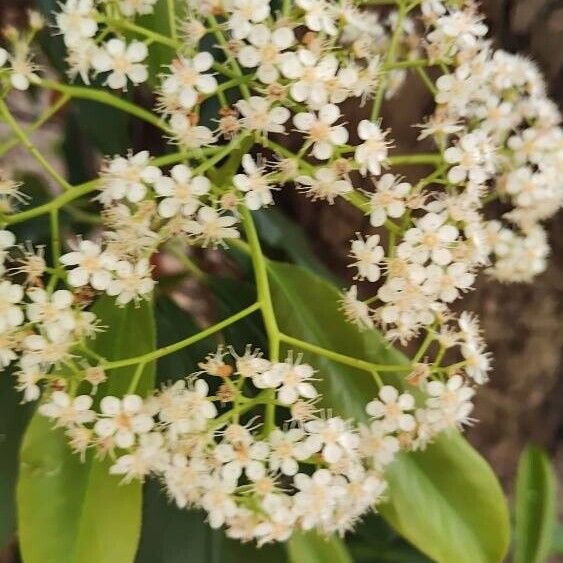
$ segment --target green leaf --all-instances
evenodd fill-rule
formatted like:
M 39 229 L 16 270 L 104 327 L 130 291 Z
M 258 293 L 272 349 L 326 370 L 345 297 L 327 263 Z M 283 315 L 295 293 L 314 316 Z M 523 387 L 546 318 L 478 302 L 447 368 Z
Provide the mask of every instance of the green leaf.
M 149 48 L 149 54 L 146 62 L 147 62 L 149 73 L 148 85 L 154 89 L 159 83 L 158 76 L 165 71 L 165 66 L 170 64 L 176 55 L 176 51 L 171 47 L 158 43 L 152 43 Z M 158 0 L 154 7 L 153 13 L 139 18 L 139 25 L 167 37 L 171 37 L 171 25 L 168 13 L 168 0 Z M 183 12 L 180 8 L 182 7 L 182 3 L 178 0 L 173 0 L 176 10 L 176 19 L 179 20 Z M 138 35 L 135 39 L 141 39 Z
M 495 563 L 503 560 L 508 544 L 509 527 L 506 503 L 498 482 L 485 460 L 457 432 L 439 437 L 426 451 L 400 455 L 387 471 L 389 483 L 389 502 L 381 507 L 381 513 L 407 540 L 431 558 L 441 563 Z M 332 285 L 300 267 L 270 262 L 268 266 L 275 309 L 281 330 L 293 336 L 340 353 L 379 363 L 398 364 L 405 361 L 401 354 L 389 346 L 376 330 L 360 333 L 346 322 L 338 308 L 339 293 Z M 311 361 L 319 369 L 320 387 L 326 406 L 330 406 L 335 413 L 360 420 L 365 419 L 364 407 L 376 394 L 375 385 L 368 374 L 337 364 L 327 359 L 305 354 L 306 360 Z
M 24 405 L 20 404 L 22 396 L 13 387 L 15 380 L 9 370 L 5 370 L 0 377 L 0 552 L 15 531 L 16 521 L 15 488 L 18 469 L 18 455 L 21 441 L 26 427 L 33 412 L 33 404 L 29 403 Z
M 334 276 L 319 259 L 312 250 L 308 239 L 303 228 L 276 208 L 260 209 L 253 214 L 260 237 L 269 246 L 283 251 L 287 257 L 296 264 L 307 268 L 320 276 L 332 281 L 336 281 Z
M 547 561 L 551 551 L 556 523 L 556 479 L 554 470 L 548 457 L 542 449 L 533 445 L 528 445 L 521 456 L 518 465 L 516 484 L 515 511 L 514 556 L 514 563 L 542 563 Z
M 20 458 L 20 472 L 17 490 L 19 540 L 23 559 L 27 563 L 127 563 L 134 560 L 141 526 L 141 483 L 120 484 L 120 479 L 107 473 L 110 461 L 99 462 L 88 455 L 84 464 L 70 450 L 62 430 L 52 430 L 52 422 L 37 413 L 33 418 L 24 438 Z M 138 309 L 132 304 L 122 309 L 117 308 L 109 298 L 102 298 L 94 309 L 106 331 L 98 336 L 94 346 L 95 350 L 109 359 L 117 359 L 141 354 L 155 349 L 154 324 L 151 305 L 145 301 Z M 135 370 L 135 366 L 112 371 L 104 393 L 120 395 L 125 393 Z M 143 372 L 137 392 L 144 393 L 152 387 L 154 379 L 154 366 L 148 364 Z
M 208 278 L 207 284 L 214 297 L 218 318 L 226 318 L 249 306 L 256 301 L 256 291 L 253 285 L 237 279 L 212 276 Z M 237 351 L 242 352 L 247 344 L 252 344 L 266 351 L 267 347 L 267 341 L 260 314 L 257 312 L 229 327 L 222 332 L 226 343 L 233 346 Z
M 290 563 L 354 563 L 348 552 L 342 540 L 335 536 L 324 538 L 313 532 L 306 533 L 294 533 L 291 537 L 287 544 Z
M 346 544 L 355 563 L 431 563 L 430 559 L 423 555 L 407 542 L 377 514 L 371 512 L 358 524 L 353 533 L 346 538 Z
M 495 563 L 503 561 L 507 549 L 509 533 L 508 513 L 502 491 L 488 463 L 456 432 L 442 434 L 425 451 L 402 454 L 389 468 L 386 474 L 389 484 L 389 502 L 379 508 L 384 518 L 408 540 L 434 560 L 442 563 Z

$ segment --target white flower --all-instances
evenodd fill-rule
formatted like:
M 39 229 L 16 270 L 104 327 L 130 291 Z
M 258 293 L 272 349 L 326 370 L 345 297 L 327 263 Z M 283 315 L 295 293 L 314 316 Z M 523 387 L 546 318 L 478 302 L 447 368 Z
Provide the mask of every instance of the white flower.
M 44 376 L 41 369 L 36 365 L 32 366 L 26 366 L 26 368 L 16 373 L 17 378 L 17 382 L 15 386 L 16 390 L 24 394 L 22 402 L 25 403 L 38 400 L 41 394 L 41 390 L 38 384 L 43 378 Z
M 335 22 L 335 17 L 336 13 L 333 7 L 334 5 L 324 0 L 296 0 L 296 4 L 305 11 L 305 23 L 307 27 L 313 31 L 319 32 L 323 32 L 329 35 L 336 35 L 338 31 Z
M 64 38 L 65 45 L 69 46 L 73 46 L 81 42 L 82 40 L 92 38 L 96 33 L 98 26 L 95 18 L 96 14 L 94 8 L 94 4 L 92 0 L 67 0 L 64 4 L 60 3 L 61 11 L 56 14 L 56 23 Z
M 357 286 L 353 285 L 348 291 L 343 294 L 341 302 L 341 307 L 347 321 L 357 326 L 360 330 L 364 330 L 373 328 L 374 324 L 369 306 L 365 303 L 357 298 Z
M 322 167 L 315 170 L 314 176 L 301 175 L 296 177 L 295 181 L 299 190 L 305 192 L 314 201 L 318 199 L 326 200 L 332 205 L 337 197 L 350 193 L 353 189 L 350 180 L 340 177 L 334 169 L 329 167 Z
M 166 176 L 162 176 L 155 181 L 154 188 L 157 195 L 164 198 L 158 205 L 158 211 L 161 217 L 165 218 L 169 218 L 179 213 L 185 216 L 190 216 L 194 214 L 200 205 L 200 198 L 209 192 L 211 185 L 210 181 L 204 176 L 192 176 L 192 171 L 187 165 L 179 164 L 173 167 L 170 173 L 171 177 Z
M 415 408 L 415 401 L 413 396 L 408 393 L 399 394 L 399 392 L 394 386 L 386 385 L 379 390 L 379 399 L 375 399 L 366 405 L 366 411 L 369 415 L 378 420 L 381 419 L 382 427 L 386 432 L 403 431 L 412 431 L 415 427 L 415 420 L 413 415 L 408 413 Z
M 292 80 L 290 88 L 290 95 L 296 102 L 307 102 L 314 109 L 318 109 L 329 101 L 330 96 L 328 84 L 334 81 L 338 68 L 338 59 L 332 55 L 327 55 L 319 59 L 318 55 L 307 49 L 299 49 L 297 53 L 288 53 L 282 61 L 281 70 L 284 76 Z
M 430 397 L 426 401 L 428 407 L 434 410 L 447 426 L 460 426 L 470 422 L 469 415 L 473 409 L 473 405 L 471 401 L 475 391 L 464 384 L 463 378 L 459 375 L 454 375 L 448 379 L 446 383 L 439 381 L 430 381 L 425 388 Z
M 215 143 L 215 137 L 213 133 L 208 127 L 200 125 L 193 125 L 188 117 L 181 113 L 175 113 L 171 116 L 169 124 L 174 136 L 179 144 L 189 149 L 195 149 Z
M 19 305 L 24 296 L 23 287 L 5 280 L 0 281 L 0 333 L 20 325 L 24 319 L 24 315 L 22 309 Z
M 237 507 L 233 495 L 237 485 L 236 480 L 228 480 L 218 475 L 212 477 L 206 487 L 206 491 L 201 498 L 200 503 L 202 508 L 208 512 L 209 524 L 213 529 L 219 528 L 224 524 L 226 519 L 235 515 L 237 511 Z
M 313 113 L 299 113 L 294 116 L 294 123 L 298 130 L 306 135 L 309 142 L 313 143 L 312 155 L 319 160 L 327 160 L 332 156 L 335 146 L 344 145 L 348 139 L 348 133 L 345 127 L 341 125 L 334 125 L 336 121 L 340 118 L 340 111 L 337 105 L 331 104 L 327 104 L 322 106 L 317 115 Z
M 175 95 L 183 108 L 188 109 L 192 108 L 197 104 L 199 95 L 208 95 L 213 93 L 217 88 L 217 81 L 213 75 L 204 73 L 213 66 L 214 61 L 212 55 L 207 52 L 200 52 L 191 59 L 183 58 L 176 59 L 170 67 L 172 74 L 166 77 L 162 84 L 162 90 L 165 95 Z
M 380 239 L 379 235 L 372 235 L 364 239 L 358 234 L 358 239 L 352 240 L 351 252 L 350 256 L 355 259 L 354 263 L 348 266 L 358 268 L 357 278 L 362 279 L 366 279 L 371 282 L 377 281 L 380 276 L 380 264 L 384 257 L 385 253 L 383 247 L 379 245 Z
M 277 471 L 281 471 L 284 475 L 291 476 L 295 475 L 298 471 L 299 466 L 297 461 L 302 461 L 311 455 L 311 453 L 304 443 L 305 432 L 300 428 L 292 428 L 284 432 L 280 428 L 275 428 L 268 437 L 270 448 L 269 463 L 272 470 Z
M 460 350 L 463 357 L 466 362 L 465 369 L 466 374 L 478 384 L 485 384 L 488 380 L 488 373 L 491 369 L 491 363 L 490 354 L 487 352 L 482 344 L 475 342 L 470 342 L 461 345 Z
M 62 391 L 54 391 L 50 397 L 50 401 L 40 406 L 39 411 L 42 415 L 56 420 L 56 426 L 70 427 L 76 425 L 80 425 L 91 422 L 95 419 L 95 414 L 91 409 L 94 400 L 88 395 L 81 395 L 73 397 Z
M 136 85 L 146 81 L 148 77 L 148 71 L 146 65 L 140 63 L 147 57 L 148 49 L 144 43 L 137 41 L 132 41 L 128 46 L 122 39 L 112 38 L 93 56 L 92 63 L 95 70 L 100 73 L 105 72 L 110 72 L 106 80 L 109 87 L 113 89 L 126 89 L 128 79 Z
M 455 164 L 448 172 L 448 179 L 453 183 L 460 183 L 467 179 L 478 184 L 485 182 L 494 170 L 491 164 L 492 147 L 485 136 L 475 132 L 464 135 L 456 146 L 447 148 L 444 153 L 444 161 Z
M 53 365 L 57 365 L 69 358 L 69 350 L 74 343 L 68 334 L 61 333 L 47 334 L 44 336 L 37 334 L 32 334 L 24 339 L 24 352 L 20 360 L 20 364 L 23 371 L 33 370 L 38 366 L 42 367 L 45 374 Z
M 481 21 L 482 17 L 468 9 L 464 10 L 454 10 L 448 14 L 440 17 L 436 23 L 436 28 L 442 31 L 448 37 L 454 39 L 459 47 L 463 49 L 473 48 L 477 45 L 477 41 L 487 33 L 487 26 Z
M 159 407 L 159 419 L 169 427 L 173 435 L 184 434 L 190 432 L 199 432 L 205 429 L 208 421 L 214 418 L 217 414 L 217 409 L 208 396 L 209 388 L 204 379 L 197 379 L 192 384 L 187 386 L 184 380 L 178 381 L 171 386 L 164 389 L 158 399 Z
M 294 497 L 294 504 L 295 510 L 301 519 L 301 525 L 304 530 L 310 530 L 316 525 L 324 519 L 329 520 L 331 515 L 331 511 L 338 499 L 345 495 L 345 489 L 342 482 L 335 479 L 332 473 L 327 469 L 322 468 L 315 471 L 312 476 L 301 473 L 297 474 L 294 478 L 294 483 L 298 491 Z
M 9 58 L 11 68 L 10 77 L 10 82 L 15 89 L 22 91 L 28 90 L 31 84 L 37 83 L 40 79 L 36 72 L 38 68 L 34 62 L 29 47 L 26 43 L 19 42 L 15 44 L 13 53 Z
M 184 225 L 185 232 L 194 237 L 201 242 L 204 247 L 210 244 L 220 244 L 224 239 L 233 238 L 239 238 L 240 234 L 236 227 L 237 219 L 231 215 L 221 215 L 215 208 L 204 206 L 198 210 L 196 220 L 186 221 Z
M 121 306 L 126 304 L 133 300 L 137 300 L 151 293 L 155 286 L 155 282 L 151 277 L 151 267 L 148 259 L 142 259 L 134 264 L 130 262 L 123 260 L 116 263 L 114 269 L 114 279 L 111 280 L 106 290 L 107 294 L 111 296 L 117 296 L 116 303 Z
M 123 482 L 127 483 L 135 479 L 142 480 L 152 472 L 159 472 L 167 467 L 168 455 L 164 447 L 163 435 L 155 431 L 139 436 L 139 444 L 135 450 L 131 453 L 118 457 L 113 465 L 109 469 L 110 474 L 119 475 L 124 475 Z
M 119 7 L 122 14 L 128 17 L 136 16 L 136 14 L 141 15 L 145 15 L 153 13 L 154 7 L 158 0 L 119 0 Z
M 310 382 L 313 378 L 314 372 L 313 368 L 307 364 L 296 364 L 289 359 L 286 362 L 273 364 L 270 369 L 263 373 L 263 377 L 270 387 L 277 387 L 277 395 L 280 402 L 285 405 L 290 405 L 294 403 L 301 397 L 308 399 L 313 399 L 317 397 L 317 392 L 314 386 Z
M 243 39 L 249 35 L 254 25 L 264 21 L 270 14 L 270 4 L 269 0 L 233 0 L 231 11 L 231 15 L 228 21 L 229 28 L 234 39 L 239 40 Z
M 268 101 L 264 98 L 256 96 L 251 96 L 248 100 L 242 99 L 235 104 L 242 116 L 240 120 L 243 127 L 253 131 L 256 131 L 265 135 L 270 132 L 275 133 L 284 133 L 286 128 L 282 125 L 290 118 L 290 113 L 288 109 L 280 106 L 272 107 Z
M 384 427 L 381 421 L 373 421 L 369 427 L 362 425 L 359 427 L 360 437 L 360 444 L 359 448 L 363 456 L 370 458 L 374 468 L 378 470 L 381 470 L 392 461 L 399 450 L 400 446 L 398 439 L 387 432 Z
M 370 195 L 370 224 L 375 227 L 383 225 L 388 217 L 393 218 L 400 218 L 405 213 L 406 207 L 406 199 L 412 187 L 408 182 L 400 182 L 397 176 L 390 174 L 384 174 L 377 182 L 375 191 Z
M 407 230 L 404 236 L 404 241 L 397 248 L 398 256 L 402 258 L 410 260 L 420 265 L 430 259 L 435 263 L 439 265 L 448 265 L 452 260 L 452 254 L 450 249 L 457 238 L 459 233 L 458 229 L 452 225 L 446 224 L 447 217 L 443 214 L 428 213 L 416 222 L 416 226 Z
M 221 473 L 226 480 L 237 480 L 244 472 L 249 479 L 254 481 L 263 477 L 266 473 L 266 469 L 264 464 L 269 452 L 269 448 L 267 442 L 261 441 L 244 440 L 231 443 L 224 441 L 216 446 L 214 452 L 215 457 L 220 463 L 224 464 L 221 469 Z
M 134 445 L 136 437 L 149 432 L 154 425 L 152 417 L 145 413 L 143 399 L 137 395 L 126 395 L 122 399 L 112 396 L 107 396 L 103 397 L 100 403 L 100 418 L 94 426 L 94 432 L 101 438 L 105 439 L 113 437 L 116 445 L 120 448 L 128 448 Z
M 379 125 L 368 120 L 361 120 L 358 126 L 358 135 L 364 142 L 355 149 L 355 159 L 360 165 L 360 171 L 364 176 L 368 171 L 374 175 L 380 175 L 382 164 L 386 161 L 388 153 L 389 141 L 386 140 L 387 132 L 382 131 Z
M 264 168 L 257 165 L 250 154 L 245 154 L 242 160 L 242 164 L 245 174 L 236 174 L 233 179 L 234 186 L 241 191 L 245 192 L 245 202 L 247 207 L 251 210 L 256 210 L 274 203 L 271 191 L 273 189 L 266 174 L 264 174 Z
M 253 27 L 248 34 L 246 38 L 250 45 L 245 45 L 238 51 L 237 56 L 242 66 L 249 68 L 257 68 L 256 75 L 259 80 L 266 84 L 270 84 L 278 80 L 279 76 L 278 67 L 282 64 L 284 57 L 284 51 L 292 46 L 296 40 L 293 31 L 287 27 L 279 27 L 272 31 L 265 24 L 260 24 Z
M 153 183 L 160 177 L 161 173 L 157 167 L 150 165 L 150 155 L 148 151 L 142 151 L 135 154 L 130 154 L 126 157 L 117 156 L 107 161 L 102 170 L 99 200 L 105 205 L 119 200 L 126 199 L 130 202 L 137 203 L 145 198 L 147 191 L 147 184 Z
M 0 67 L 3 67 L 7 62 L 9 58 L 9 54 L 7 50 L 1 47 L 0 48 Z
M 61 263 L 67 266 L 77 266 L 68 272 L 68 280 L 69 284 L 75 287 L 81 287 L 89 283 L 94 289 L 103 291 L 107 289 L 112 279 L 111 271 L 114 269 L 117 262 L 116 258 L 101 248 L 98 244 L 87 240 L 79 241 L 77 250 L 64 254 L 60 259 Z
M 460 262 L 456 262 L 443 267 L 433 264 L 429 265 L 426 269 L 426 274 L 427 278 L 424 284 L 424 290 L 434 296 L 447 303 L 451 303 L 459 297 L 460 292 L 467 291 L 473 284 L 476 276 L 468 270 L 467 264 Z
M 347 455 L 353 455 L 359 444 L 359 440 L 358 436 L 352 429 L 350 424 L 346 421 L 339 417 L 333 417 L 326 420 L 320 419 L 313 420 L 305 423 L 305 429 L 309 435 L 305 441 L 305 447 L 310 449 L 313 452 L 321 452 L 323 459 L 329 463 L 337 463 Z
M 26 293 L 32 302 L 26 306 L 27 315 L 28 319 L 32 322 L 40 324 L 50 335 L 56 334 L 57 335 L 67 333 L 73 330 L 76 324 L 74 313 L 71 308 L 74 298 L 71 292 L 66 290 L 58 290 L 50 294 L 42 288 L 32 288 Z

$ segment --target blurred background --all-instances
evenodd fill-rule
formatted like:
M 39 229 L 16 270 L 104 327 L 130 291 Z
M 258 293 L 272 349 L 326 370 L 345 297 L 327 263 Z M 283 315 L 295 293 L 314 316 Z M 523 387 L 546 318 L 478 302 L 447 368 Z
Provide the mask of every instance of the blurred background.
M 554 460 L 560 483 L 563 483 L 563 217 L 560 213 L 549 225 L 552 253 L 548 270 L 531 285 L 504 285 L 482 276 L 475 291 L 467 296 L 463 307 L 473 310 L 481 316 L 486 338 L 494 357 L 494 371 L 490 383 L 478 393 L 476 415 L 479 423 L 467 432 L 469 439 L 491 463 L 508 491 L 512 489 L 518 456 L 527 443 L 534 442 L 544 447 Z M 538 63 L 544 73 L 552 96 L 563 110 L 563 0 L 483 0 L 481 4 L 497 46 L 530 57 Z M 347 205 L 316 205 L 292 193 L 283 194 L 282 206 L 316 241 L 316 251 L 321 260 L 342 279 L 348 279 L 351 275 L 346 266 L 346 247 L 364 219 Z M 431 109 L 431 100 L 417 79 L 407 85 L 408 96 L 398 96 L 383 112 L 384 125 L 392 129 L 398 152 L 406 152 L 415 139 L 411 124 L 420 122 L 422 116 Z M 36 7 L 41 0 L 0 0 L 0 26 L 18 23 L 27 7 Z M 63 132 L 61 124 L 55 121 L 44 129 L 37 141 L 41 149 L 48 152 Z M 416 177 L 417 171 L 412 168 L 399 171 L 409 177 Z M 21 167 L 26 154 L 14 152 Z M 21 112 L 25 119 L 26 107 L 21 107 Z

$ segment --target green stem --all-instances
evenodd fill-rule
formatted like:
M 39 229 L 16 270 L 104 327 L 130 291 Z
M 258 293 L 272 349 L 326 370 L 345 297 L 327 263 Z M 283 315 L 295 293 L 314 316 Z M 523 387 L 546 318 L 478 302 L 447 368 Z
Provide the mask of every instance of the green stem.
M 169 26 L 172 39 L 177 42 L 178 38 L 176 22 L 176 8 L 175 4 L 176 0 L 167 0 L 167 7 Z
M 0 114 L 13 131 L 23 145 L 41 166 L 49 176 L 55 180 L 63 189 L 68 190 L 72 188 L 72 187 L 51 165 L 43 156 L 32 143 L 25 132 L 13 117 L 4 101 L 0 99 Z
M 49 213 L 53 210 L 62 208 L 67 204 L 88 194 L 96 190 L 101 180 L 98 178 L 73 187 L 47 203 L 36 207 L 10 216 L 2 217 L 0 221 L 1 224 L 10 225 L 20 223 L 33 218 Z M 180 162 L 188 158 L 190 154 L 183 151 L 155 158 L 150 162 L 156 166 L 165 166 L 176 162 Z
M 137 366 L 134 373 L 133 377 L 130 382 L 127 392 L 127 394 L 133 394 L 136 390 L 147 362 L 140 362 Z
M 220 331 L 246 317 L 260 309 L 259 302 L 254 304 L 200 332 L 185 339 L 140 356 L 132 357 L 108 362 L 100 365 L 103 369 L 110 370 L 135 365 L 141 362 L 146 363 L 153 361 L 182 349 L 198 342 Z
M 335 352 L 296 338 L 290 336 L 284 333 L 280 333 L 280 340 L 290 345 L 348 366 L 372 373 L 380 371 L 395 372 L 409 371 L 411 365 L 395 365 L 377 364 Z
M 245 207 L 241 206 L 240 211 L 251 254 L 256 284 L 258 301 L 260 306 L 268 339 L 270 359 L 274 362 L 279 361 L 280 351 L 280 334 L 271 297 L 266 261 L 262 252 L 258 236 L 250 211 Z M 267 390 L 268 396 L 273 401 L 265 406 L 263 435 L 268 436 L 275 426 L 275 389 Z
M 391 165 L 401 165 L 408 164 L 406 165 L 427 164 L 439 164 L 443 162 L 442 154 L 437 153 L 418 153 L 420 154 L 404 155 L 395 155 L 388 157 L 387 161 Z
M 424 68 L 420 67 L 416 67 L 416 71 L 427 88 L 434 97 L 438 93 L 437 89 L 432 81 L 424 69 Z
M 170 47 L 176 51 L 180 50 L 182 46 L 180 42 L 175 39 L 159 33 L 133 23 L 133 22 L 123 19 L 116 19 L 108 18 L 104 20 L 107 25 L 114 28 L 127 30 L 142 36 L 154 42 Z
M 266 262 L 261 249 L 257 232 L 249 210 L 241 205 L 240 212 L 250 248 L 257 290 L 257 297 L 262 313 L 269 342 L 271 360 L 275 362 L 279 361 L 280 332 L 278 326 L 271 298 Z
M 387 56 L 384 65 L 388 66 L 395 63 L 396 51 L 402 32 L 402 26 L 406 13 L 405 5 L 403 0 L 399 2 L 398 15 L 396 22 L 396 26 L 389 46 Z M 388 73 L 385 73 L 382 77 L 375 96 L 371 114 L 371 121 L 375 122 L 379 117 L 384 96 L 388 83 Z
M 90 87 L 84 87 L 64 84 L 50 80 L 43 80 L 38 84 L 45 88 L 61 92 L 74 98 L 91 100 L 96 102 L 114 107 L 132 115 L 160 129 L 168 134 L 172 134 L 172 132 L 165 122 L 151 112 L 140 107 L 132 103 L 106 91 Z

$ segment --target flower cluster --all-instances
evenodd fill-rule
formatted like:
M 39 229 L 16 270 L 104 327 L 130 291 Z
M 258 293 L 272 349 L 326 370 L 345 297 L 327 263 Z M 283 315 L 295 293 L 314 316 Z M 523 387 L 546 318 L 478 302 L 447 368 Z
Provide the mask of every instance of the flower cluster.
M 528 281 L 545 269 L 549 248 L 543 223 L 563 205 L 563 137 L 559 115 L 533 62 L 492 48 L 485 25 L 471 1 L 420 0 L 381 9 L 350 0 L 299 0 L 272 4 L 267 0 L 188 0 L 171 19 L 170 36 L 143 27 L 137 16 L 152 13 L 156 0 L 64 0 L 54 18 L 65 45 L 70 79 L 85 83 L 75 87 L 53 81 L 34 61 L 33 38 L 44 22 L 32 12 L 27 31 L 6 30 L 6 48 L 0 46 L 0 111 L 16 136 L 64 191 L 47 204 L 18 212 L 29 200 L 21 184 L 0 171 L 0 226 L 50 213 L 53 230 L 50 250 L 17 244 L 12 231 L 0 230 L 0 368 L 11 368 L 25 401 L 37 400 L 47 390 L 39 411 L 65 430 L 73 449 L 83 455 L 92 450 L 113 460 L 111 471 L 127 480 L 157 476 L 178 505 L 205 509 L 212 527 L 225 526 L 232 537 L 263 543 L 286 540 L 295 529 L 343 533 L 386 494 L 385 469 L 399 451 L 423 448 L 441 431 L 470 424 L 474 389 L 487 381 L 491 363 L 475 317 L 465 311 L 454 315 L 455 302 L 471 289 L 480 270 L 502 281 Z M 202 362 L 201 371 L 141 398 L 134 385 L 124 397 L 97 396 L 98 386 L 111 376 L 111 364 L 88 346 L 100 327 L 88 306 L 101 292 L 113 297 L 118 306 L 151 298 L 155 284 L 151 266 L 154 255 L 195 245 L 223 248 L 246 235 L 237 247 L 252 254 L 257 286 L 264 260 L 249 212 L 272 206 L 281 190 L 295 189 L 314 201 L 331 205 L 341 199 L 361 211 L 369 227 L 352 239 L 349 254 L 354 283 L 342 296 L 343 315 L 360 329 L 380 329 L 389 340 L 404 343 L 421 336 L 418 351 L 387 380 L 369 363 L 378 388 L 377 398 L 366 398 L 364 420 L 351 420 L 318 407 L 323 376 L 299 358 L 269 359 L 248 348 L 242 356 L 222 348 Z M 34 148 L 10 112 L 5 97 L 32 88 L 54 88 L 70 100 L 77 94 L 124 110 L 160 129 L 168 148 L 161 157 L 139 149 L 105 158 L 98 179 L 71 187 Z M 380 116 L 383 103 L 399 94 L 410 71 L 416 71 L 435 103 L 419 129 L 420 153 L 401 154 Z M 59 211 L 68 203 L 95 192 L 90 203 L 101 206 L 100 229 L 60 240 Z M 89 84 L 94 79 L 109 91 L 154 87 L 154 112 L 120 95 Z M 155 73 L 148 59 L 155 44 L 176 52 L 173 59 Z M 256 310 L 273 316 L 267 285 L 262 278 Z M 427 174 L 416 180 L 398 175 L 396 166 L 427 166 Z M 38 119 L 37 127 L 58 111 L 54 109 Z M 270 341 L 275 321 L 265 323 Z
M 15 237 L 10 231 L 0 230 L 0 272 L 2 276 L 0 280 L 0 368 L 4 369 L 13 364 L 17 364 L 13 372 L 16 378 L 16 388 L 23 393 L 23 401 L 36 401 L 40 396 L 40 382 L 57 379 L 51 372 L 73 363 L 73 351 L 80 342 L 93 336 L 97 329 L 96 317 L 91 311 L 86 311 L 71 292 L 65 289 L 50 291 L 36 285 L 47 266 L 39 253 L 27 252 L 15 247 Z M 7 267 L 11 249 L 15 249 L 20 256 L 12 259 L 19 265 L 13 267 Z M 26 274 L 22 284 L 20 279 L 21 274 Z
M 66 431 L 74 449 L 83 455 L 91 448 L 114 459 L 110 471 L 128 481 L 154 475 L 160 478 L 168 494 L 179 507 L 194 507 L 206 510 L 211 527 L 225 526 L 229 536 L 245 541 L 254 540 L 261 544 L 288 539 L 294 530 L 316 530 L 324 534 L 343 533 L 354 525 L 361 516 L 383 499 L 386 487 L 384 469 L 401 449 L 421 448 L 439 431 L 466 423 L 471 410 L 473 390 L 459 373 L 443 381 L 437 379 L 416 383 L 427 390 L 428 398 L 418 407 L 414 395 L 386 384 L 366 407 L 366 422 L 360 424 L 338 416 L 332 416 L 314 405 L 318 397 L 313 368 L 290 355 L 284 362 L 268 362 L 258 351 L 248 348 L 242 356 L 220 349 L 200 364 L 201 371 L 163 387 L 145 399 L 132 393 L 123 397 L 104 396 L 96 410 L 91 395 L 70 396 L 66 391 L 54 391 L 47 402 L 40 406 L 40 412 Z M 275 426 L 260 425 L 251 416 L 255 408 L 274 410 L 286 420 Z

